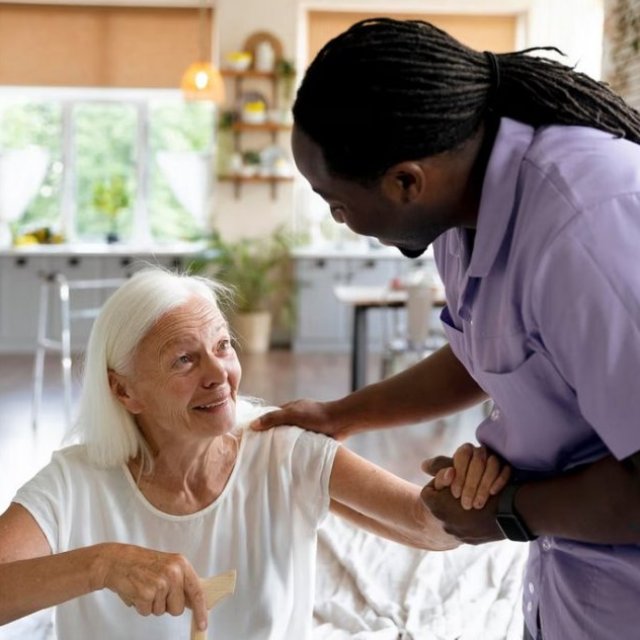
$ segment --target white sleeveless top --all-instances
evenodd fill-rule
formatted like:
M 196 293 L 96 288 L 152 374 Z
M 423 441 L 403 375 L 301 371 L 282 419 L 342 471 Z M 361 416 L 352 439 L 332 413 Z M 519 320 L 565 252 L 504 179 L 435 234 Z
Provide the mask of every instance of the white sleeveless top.
M 259 433 L 248 430 L 243 432 L 236 465 L 223 492 L 216 501 L 198 513 L 180 516 L 160 512 L 143 497 L 127 468 L 97 469 L 87 461 L 84 446 L 73 446 L 55 453 L 50 463 L 18 491 L 14 501 L 27 508 L 42 529 L 54 553 L 108 541 L 128 543 L 185 555 L 200 576 L 205 577 L 237 569 L 236 595 L 224 599 L 210 612 L 208 637 L 218 640 L 303 640 L 310 637 L 315 579 L 317 528 L 328 511 L 330 473 L 338 443 L 329 438 L 290 426 Z M 113 591 L 101 590 L 57 606 L 55 619 L 58 640 L 86 638 L 93 640 L 189 640 L 191 613 L 187 610 L 180 618 L 169 615 L 144 617 L 126 606 Z

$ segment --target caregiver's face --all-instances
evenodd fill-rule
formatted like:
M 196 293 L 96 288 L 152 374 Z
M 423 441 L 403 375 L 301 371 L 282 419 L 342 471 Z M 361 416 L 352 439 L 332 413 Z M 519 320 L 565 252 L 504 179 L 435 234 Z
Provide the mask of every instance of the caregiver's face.
M 293 126 L 292 145 L 296 165 L 313 189 L 328 203 L 332 216 L 336 222 L 345 224 L 357 234 L 375 237 L 383 244 L 397 247 L 406 257 L 420 256 L 432 242 L 445 231 L 464 222 L 466 207 L 464 202 L 467 188 L 466 155 L 457 153 L 443 153 L 421 159 L 399 162 L 388 168 L 381 177 L 371 184 L 338 177 L 330 171 L 320 146 L 298 126 Z

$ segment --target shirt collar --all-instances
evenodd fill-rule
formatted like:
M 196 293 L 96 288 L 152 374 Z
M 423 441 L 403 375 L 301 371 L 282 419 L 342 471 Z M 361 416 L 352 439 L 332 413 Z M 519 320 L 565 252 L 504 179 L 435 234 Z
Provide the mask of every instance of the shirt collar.
M 522 161 L 533 139 L 535 128 L 520 122 L 502 117 L 487 167 L 483 183 L 474 246 L 467 274 L 472 277 L 483 277 L 488 274 L 497 257 L 508 227 L 508 223 L 514 209 L 517 183 Z

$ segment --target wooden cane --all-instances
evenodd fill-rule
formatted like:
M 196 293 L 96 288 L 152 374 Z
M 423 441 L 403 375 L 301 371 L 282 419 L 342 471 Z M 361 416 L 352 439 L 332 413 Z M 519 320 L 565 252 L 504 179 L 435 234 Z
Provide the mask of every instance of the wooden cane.
M 201 585 L 205 595 L 205 600 L 207 611 L 212 608 L 223 598 L 234 593 L 236 581 L 236 571 L 232 570 L 225 573 L 205 579 L 201 579 Z M 195 617 L 192 613 L 191 634 L 191 640 L 206 640 L 207 636 L 207 632 L 198 630 L 196 624 Z

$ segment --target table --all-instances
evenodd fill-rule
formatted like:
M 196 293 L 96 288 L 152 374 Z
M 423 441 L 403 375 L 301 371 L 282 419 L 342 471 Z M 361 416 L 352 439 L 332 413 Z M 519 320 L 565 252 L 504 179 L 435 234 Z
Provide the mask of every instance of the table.
M 367 334 L 367 311 L 372 308 L 396 308 L 405 306 L 408 298 L 406 290 L 395 290 L 382 286 L 338 285 L 334 287 L 334 292 L 338 300 L 353 307 L 353 320 L 351 358 L 351 390 L 353 391 L 365 385 L 366 380 L 368 335 Z
M 404 289 L 391 289 L 387 286 L 338 285 L 334 286 L 334 293 L 338 300 L 353 307 L 353 319 L 351 357 L 351 391 L 354 391 L 366 385 L 368 331 L 367 326 L 367 310 L 374 308 L 397 308 L 406 306 L 408 299 L 408 292 Z M 441 306 L 445 304 L 443 291 L 432 303 L 436 306 Z

